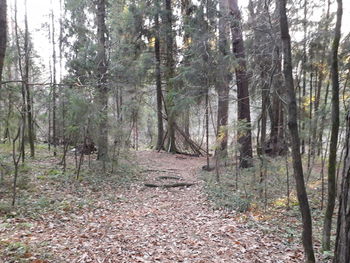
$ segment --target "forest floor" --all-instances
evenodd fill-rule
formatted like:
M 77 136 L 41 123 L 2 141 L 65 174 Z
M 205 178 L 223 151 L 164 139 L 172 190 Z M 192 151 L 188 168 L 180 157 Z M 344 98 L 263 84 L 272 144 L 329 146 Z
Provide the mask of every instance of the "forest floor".
M 14 213 L 13 216 L 0 217 L 0 262 L 31 262 L 35 263 L 52 262 L 105 262 L 228 262 L 232 263 L 239 262 L 302 262 L 303 255 L 299 240 L 291 243 L 279 234 L 268 231 L 269 225 L 263 227 L 252 227 L 247 220 L 254 220 L 259 224 L 249 212 L 244 215 L 246 219 L 242 220 L 242 214 L 222 209 L 215 209 L 205 194 L 201 168 L 205 163 L 205 159 L 150 151 L 141 151 L 134 154 L 141 179 L 134 181 L 127 187 L 114 187 L 110 184 L 98 189 L 87 187 L 82 180 L 78 186 L 69 181 L 65 184 L 43 183 L 37 194 L 43 197 L 48 190 L 51 194 L 41 199 L 42 207 L 39 213 L 25 216 Z M 186 182 L 194 185 L 187 187 L 146 187 L 145 183 L 166 185 Z M 37 167 L 44 167 L 57 160 L 48 158 L 39 159 L 35 160 Z M 43 182 L 44 174 L 36 174 L 37 182 Z M 60 176 L 51 171 L 49 175 L 55 177 Z

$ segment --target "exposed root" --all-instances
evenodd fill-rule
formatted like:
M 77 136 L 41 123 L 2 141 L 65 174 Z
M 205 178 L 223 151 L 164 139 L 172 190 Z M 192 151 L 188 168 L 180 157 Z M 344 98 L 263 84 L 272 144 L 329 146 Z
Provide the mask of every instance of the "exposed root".
M 183 180 L 183 178 L 178 176 L 160 176 L 155 179 L 159 180 Z
M 168 188 L 185 187 L 189 187 L 193 185 L 194 185 L 194 183 L 179 182 L 179 183 L 165 184 L 161 184 L 147 183 L 143 184 L 147 187 L 158 188 L 156 187 L 163 188 Z

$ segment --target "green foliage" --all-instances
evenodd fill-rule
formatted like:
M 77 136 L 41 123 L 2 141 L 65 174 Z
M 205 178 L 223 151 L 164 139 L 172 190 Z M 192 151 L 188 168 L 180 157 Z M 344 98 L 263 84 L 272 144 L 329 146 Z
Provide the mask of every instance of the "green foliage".
M 133 163 L 129 163 L 128 161 L 122 160 L 114 169 L 113 173 L 101 173 L 101 164 L 97 163 L 94 164 L 90 171 L 86 171 L 86 172 L 82 174 L 82 180 L 88 183 L 93 190 L 94 191 L 103 191 L 107 185 L 114 187 L 128 187 L 132 183 L 139 180 L 138 167 Z M 107 166 L 107 170 L 111 170 L 109 166 Z
M 1 245 L 5 245 L 4 253 L 6 257 L 11 257 L 18 260 L 24 259 L 26 254 L 29 252 L 29 246 L 20 242 L 9 242 L 8 244 L 4 243 Z
M 44 248 L 44 244 L 40 244 L 37 246 L 33 246 L 29 244 L 19 241 L 0 241 L 0 247 L 1 259 L 5 262 L 14 262 L 18 263 L 33 262 L 49 262 L 49 259 L 51 263 L 52 258 L 50 254 L 47 253 Z
M 237 211 L 238 212 L 244 212 L 248 211 L 251 205 L 251 199 L 246 197 L 245 197 L 243 193 L 238 193 L 233 191 L 233 189 L 228 187 L 222 186 L 216 186 L 212 185 L 206 187 L 206 191 L 208 195 L 209 200 L 212 200 L 216 206 L 216 207 L 220 208 L 224 208 Z
M 9 202 L 7 202 L 1 201 L 0 204 L 0 215 L 9 214 L 13 211 L 13 208 Z
M 215 175 L 211 173 L 204 173 L 203 171 L 202 176 L 206 183 L 204 188 L 209 200 L 211 200 L 217 208 L 223 208 L 231 210 L 234 210 L 238 212 L 244 212 L 248 211 L 252 203 L 252 196 L 240 191 L 236 191 L 231 183 L 219 183 L 215 181 Z
M 47 174 L 50 178 L 56 178 L 62 175 L 62 173 L 63 175 L 62 170 L 54 169 L 52 169 L 48 171 Z
M 29 190 L 32 186 L 30 184 L 30 177 L 27 175 L 22 175 L 18 177 L 17 185 L 18 189 Z

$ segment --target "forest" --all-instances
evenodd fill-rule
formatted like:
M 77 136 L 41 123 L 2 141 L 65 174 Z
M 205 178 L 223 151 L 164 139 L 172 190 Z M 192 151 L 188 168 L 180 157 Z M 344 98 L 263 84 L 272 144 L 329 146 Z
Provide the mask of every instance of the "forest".
M 339 0 L 20 0 L 0 0 L 0 262 L 30 262 L 34 263 L 63 262 L 245 262 L 308 262 L 350 263 L 350 22 L 350 2 Z

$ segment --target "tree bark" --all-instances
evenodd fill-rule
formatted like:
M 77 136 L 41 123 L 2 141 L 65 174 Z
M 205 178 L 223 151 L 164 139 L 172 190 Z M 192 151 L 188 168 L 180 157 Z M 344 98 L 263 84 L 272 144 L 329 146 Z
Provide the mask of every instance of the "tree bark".
M 175 128 L 174 128 L 176 112 L 174 102 L 174 92 L 175 94 L 174 86 L 172 82 L 172 79 L 174 75 L 175 67 L 175 63 L 173 55 L 173 47 L 174 43 L 172 25 L 172 9 L 171 0 L 165 0 L 165 12 L 164 19 L 165 25 L 166 59 L 166 72 L 165 76 L 167 88 L 167 94 L 166 98 L 167 106 L 167 113 L 168 117 L 167 121 L 168 123 L 167 127 L 168 133 L 168 140 L 167 151 L 173 153 L 177 153 L 175 138 Z
M 337 227 L 337 232 L 335 246 L 335 254 L 333 262 L 336 263 L 346 263 L 350 262 L 350 199 L 350 111 L 347 117 L 347 126 L 346 143 L 343 174 L 340 193 L 339 200 L 339 207 Z
M 7 4 L 6 0 L 0 0 L 0 83 L 1 83 L 2 80 L 2 73 L 4 64 L 4 60 L 6 51 L 7 39 Z M 0 85 L 0 89 L 1 88 L 1 84 Z
M 322 250 L 330 250 L 330 239 L 332 223 L 332 219 L 334 211 L 336 195 L 336 184 L 337 150 L 339 127 L 339 83 L 338 60 L 338 51 L 341 34 L 342 5 L 342 0 L 337 0 L 338 5 L 337 12 L 337 19 L 335 29 L 335 33 L 333 42 L 332 47 L 332 59 L 331 70 L 332 78 L 331 76 L 332 84 L 332 110 L 331 108 L 332 120 L 331 135 L 329 152 L 328 169 L 328 199 L 324 221 L 323 229 Z
M 5 128 L 3 138 L 6 139 L 11 139 L 10 128 L 10 124 L 11 116 L 13 113 L 13 91 L 10 89 L 8 92 L 8 110 L 5 123 Z M 9 79 L 12 79 L 11 68 L 12 65 L 8 64 L 7 66 L 9 74 Z
M 99 135 L 98 140 L 98 160 L 104 161 L 108 161 L 108 99 L 107 76 L 107 69 L 106 46 L 106 40 L 107 30 L 105 22 L 106 16 L 106 4 L 105 0 L 97 0 L 97 28 L 98 46 L 97 63 L 98 67 L 97 72 L 97 77 L 98 101 L 100 109 Z
M 25 1 L 25 28 L 24 45 L 25 59 L 25 63 L 24 82 L 26 94 L 26 111 L 27 117 L 28 133 L 28 137 L 30 148 L 30 156 L 33 158 L 35 155 L 34 137 L 33 116 L 33 108 L 30 88 L 29 81 L 30 58 L 31 46 L 30 48 L 29 37 L 28 23 L 27 12 L 27 1 Z
M 254 64 L 256 64 L 259 74 L 259 81 L 261 88 L 262 104 L 263 112 L 262 110 L 261 127 L 262 131 L 269 116 L 270 122 L 270 128 L 269 139 L 266 135 L 263 141 L 260 142 L 260 149 L 264 147 L 264 153 L 272 156 L 276 156 L 285 154 L 286 150 L 284 138 L 284 114 L 282 101 L 280 100 L 282 83 L 280 44 L 280 37 L 278 33 L 279 28 L 276 25 L 278 17 L 278 10 L 271 13 L 270 6 L 266 1 L 262 0 L 253 1 L 249 0 L 248 8 L 250 15 L 249 20 L 254 32 L 252 52 L 253 52 Z M 264 115 L 264 111 L 268 112 L 268 116 Z M 271 18 L 266 21 L 267 16 Z
M 159 4 L 159 0 L 156 1 L 156 6 L 155 23 L 155 46 L 154 44 L 155 51 L 156 65 L 155 71 L 156 77 L 157 111 L 157 126 L 158 130 L 157 141 L 156 149 L 159 150 L 164 148 L 163 143 L 164 131 L 163 124 L 162 103 L 162 99 L 163 95 L 162 94 L 161 73 L 161 64 L 160 45 L 159 32 L 160 34 L 159 16 L 160 8 Z
M 51 10 L 52 30 L 51 34 L 52 48 L 52 139 L 54 148 L 53 155 L 56 156 L 57 154 L 57 124 L 56 115 L 57 93 L 56 80 L 57 82 L 56 73 L 56 50 L 55 45 L 56 47 L 55 38 L 55 19 L 54 17 L 53 6 Z
M 191 33 L 189 29 L 190 25 L 191 17 L 191 1 L 189 0 L 181 0 L 181 12 L 183 23 L 182 21 L 183 33 L 183 39 L 182 39 L 184 50 L 183 49 L 184 54 L 186 54 L 187 50 L 191 47 Z M 191 105 L 187 104 L 182 111 L 182 121 L 183 129 L 187 137 L 189 138 L 191 137 L 190 130 L 191 107 Z M 184 57 L 182 62 L 185 67 L 189 67 L 191 63 L 190 62 L 186 55 Z M 190 146 L 185 142 L 184 145 L 184 150 L 188 150 Z M 184 86 L 185 90 L 187 88 L 185 84 Z
M 252 166 L 252 159 L 253 155 L 252 148 L 251 127 L 250 108 L 249 87 L 249 83 L 247 75 L 245 52 L 241 26 L 241 13 L 238 7 L 237 0 L 230 0 L 230 9 L 233 20 L 231 27 L 232 35 L 232 40 L 233 52 L 237 60 L 238 65 L 235 70 L 237 86 L 238 114 L 238 122 L 245 122 L 245 127 L 240 133 L 238 139 L 240 150 L 240 168 L 246 168 Z
M 22 137 L 20 141 L 21 145 L 21 155 L 22 163 L 24 163 L 25 159 L 25 141 L 26 121 L 26 102 L 25 81 L 22 64 L 22 60 L 20 42 L 18 29 L 17 8 L 17 0 L 15 0 L 14 7 L 14 20 L 15 24 L 14 26 L 15 32 L 16 46 L 18 54 L 18 67 L 22 82 L 21 88 L 22 102 L 21 109 L 22 125 L 23 125 L 21 135 Z
M 219 19 L 219 44 L 218 42 L 220 56 L 220 60 L 216 86 L 218 94 L 218 101 L 217 124 L 217 142 L 218 144 L 216 152 L 221 158 L 227 157 L 228 123 L 229 99 L 229 89 L 230 75 L 228 69 L 227 60 L 227 56 L 229 53 L 229 46 L 227 38 L 229 34 L 228 6 L 228 0 L 220 0 L 219 3 L 220 14 Z
M 292 151 L 293 166 L 296 185 L 296 190 L 300 208 L 302 217 L 303 229 L 302 238 L 305 255 L 305 261 L 309 263 L 315 262 L 312 237 L 312 222 L 308 198 L 305 186 L 301 156 L 300 151 L 300 142 L 297 119 L 297 110 L 296 97 L 294 89 L 292 70 L 291 38 L 290 39 L 288 22 L 286 12 L 286 0 L 280 0 L 275 3 L 279 7 L 280 17 L 280 25 L 284 63 L 283 71 L 285 80 L 285 87 L 288 105 L 288 125 L 291 137 Z
M 280 98 L 281 94 L 281 88 L 283 84 L 281 77 L 281 65 L 280 46 L 276 47 L 273 56 L 274 70 L 272 83 L 273 89 L 271 100 L 271 105 L 269 114 L 270 116 L 270 138 L 269 138 L 267 150 L 270 156 L 277 156 L 285 154 L 285 150 L 284 129 L 283 131 L 284 123 L 284 113 L 283 106 L 282 102 Z

